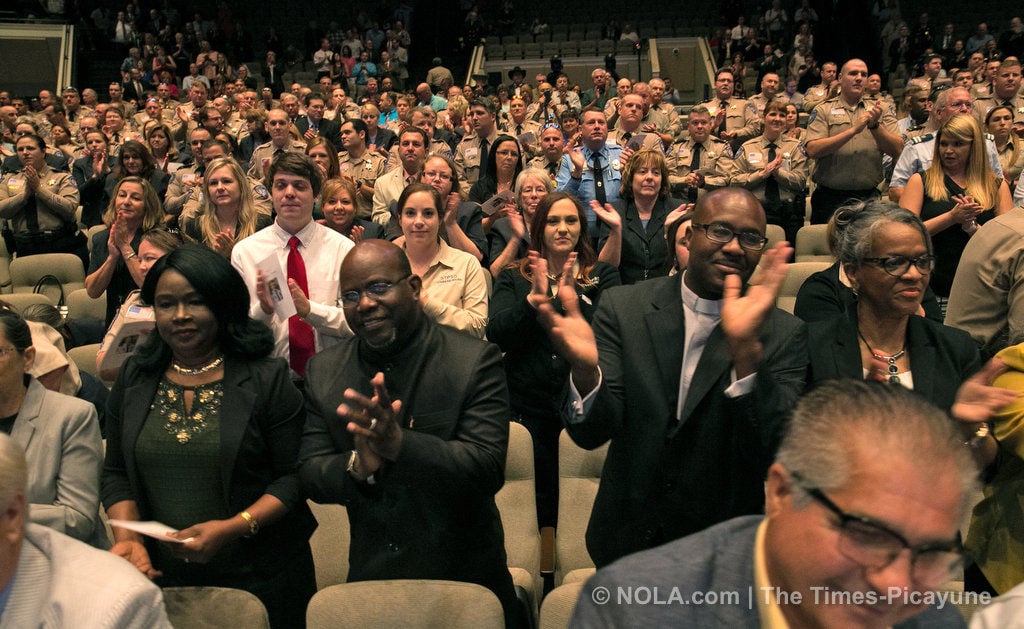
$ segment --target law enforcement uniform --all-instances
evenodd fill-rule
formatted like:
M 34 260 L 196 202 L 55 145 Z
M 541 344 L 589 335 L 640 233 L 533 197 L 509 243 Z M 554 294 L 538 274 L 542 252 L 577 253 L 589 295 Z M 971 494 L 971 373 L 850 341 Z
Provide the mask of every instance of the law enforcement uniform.
M 759 117 L 763 117 L 764 111 L 769 101 L 762 93 L 759 93 L 754 95 L 748 100 L 754 107 Z M 782 101 L 785 102 L 785 97 L 780 94 L 776 94 L 772 100 Z
M 360 158 L 353 158 L 347 151 L 343 151 L 338 154 L 339 163 L 341 174 L 352 178 L 357 184 L 357 197 L 354 201 L 358 218 L 368 219 L 372 212 L 372 190 L 368 196 L 364 192 L 364 185 L 372 189 L 378 177 L 384 174 L 385 170 L 386 159 L 377 152 L 366 149 Z
M 252 155 L 248 172 L 248 176 L 257 179 L 263 179 L 274 157 L 281 153 L 289 153 L 304 154 L 306 144 L 301 141 L 289 139 L 283 148 L 278 148 L 274 145 L 273 141 L 269 141 L 255 148 Z
M 829 88 L 821 84 L 819 84 L 810 88 L 805 92 L 803 106 L 804 111 L 812 111 L 815 107 L 823 102 L 827 99 Z
M 536 168 L 541 169 L 548 173 L 549 177 L 553 183 L 555 182 L 561 165 L 561 159 L 554 162 L 549 162 L 543 154 L 529 160 L 527 164 L 527 168 Z
M 347 102 L 342 108 L 342 111 L 340 116 L 336 109 L 329 109 L 325 111 L 324 118 L 327 119 L 332 120 L 336 119 L 343 123 L 347 120 L 357 119 L 361 118 L 359 107 L 355 104 L 351 102 Z
M 973 112 L 983 129 L 985 128 L 985 117 L 990 110 L 997 106 L 1006 105 L 1012 108 L 1013 112 L 1013 121 L 1015 124 L 1020 123 L 1024 123 L 1024 98 L 1018 95 L 1009 100 L 1001 99 L 993 94 L 987 97 L 975 99 L 973 106 Z
M 674 106 L 666 102 L 662 102 L 652 106 L 651 111 L 656 111 L 664 116 L 667 121 L 665 132 L 671 135 L 674 139 L 679 138 L 682 133 L 683 127 L 680 117 Z
M 506 133 L 518 139 L 524 134 L 529 133 L 534 133 L 534 139 L 524 146 L 520 141 L 522 149 L 527 157 L 531 157 L 540 153 L 540 136 L 542 129 L 542 124 L 538 121 L 527 118 L 521 123 L 516 123 L 513 119 L 509 118 L 501 124 L 501 129 Z
M 760 132 L 760 124 L 755 108 L 746 99 L 732 98 L 724 101 L 725 115 L 725 130 L 737 136 L 729 142 L 734 150 L 747 140 L 757 136 Z M 715 125 L 717 113 L 722 107 L 723 100 L 713 99 L 700 104 L 708 109 L 711 119 L 711 124 Z M 711 133 L 718 138 L 719 127 L 712 126 Z
M 746 188 L 757 198 L 764 208 L 768 223 L 783 226 L 788 242 L 795 242 L 796 233 L 804 222 L 804 207 L 802 203 L 808 175 L 807 159 L 798 141 L 783 134 L 773 142 L 775 157 L 782 155 L 783 160 L 778 170 L 770 176 L 777 184 L 778 199 L 770 199 L 766 193 L 766 179 L 761 179 L 759 172 L 770 162 L 771 143 L 764 135 L 746 142 L 732 158 L 724 161 L 723 168 L 730 185 Z
M 180 215 L 193 187 L 192 183 L 197 179 L 196 166 L 189 166 L 177 169 L 172 175 L 165 194 L 164 205 L 164 209 L 167 214 L 175 216 Z
M 811 224 L 826 223 L 839 205 L 852 198 L 861 199 L 878 197 L 877 185 L 884 180 L 882 153 L 869 129 L 864 129 L 831 154 L 817 159 L 813 177 L 816 187 L 812 197 Z M 811 113 L 804 142 L 809 143 L 815 140 L 834 136 L 852 127 L 870 104 L 862 100 L 851 106 L 846 105 L 839 96 L 822 102 Z M 894 112 L 888 108 L 884 108 L 878 124 L 894 135 L 898 135 L 897 123 Z
M 606 143 L 610 145 L 617 145 L 625 148 L 630 140 L 637 135 L 643 136 L 643 142 L 641 148 L 645 149 L 652 148 L 663 152 L 663 147 L 661 138 L 657 133 L 642 131 L 642 127 L 638 127 L 634 132 L 627 132 L 619 128 L 609 131 Z
M 75 215 L 80 199 L 74 180 L 68 172 L 56 172 L 46 164 L 38 171 L 39 187 L 32 197 L 27 196 L 27 186 L 24 174 L 20 172 L 7 174 L 0 181 L 0 218 L 8 222 L 14 242 L 6 242 L 10 252 L 23 256 L 45 253 L 71 253 L 83 258 L 83 265 L 88 259 L 86 240 L 79 232 Z
M 481 175 L 481 166 L 487 158 L 487 154 L 497 137 L 496 129 L 487 139 L 486 148 L 482 147 L 481 140 L 475 132 L 466 135 L 456 148 L 454 163 L 464 192 L 467 195 L 471 186 L 478 181 Z
M 666 152 L 666 162 L 671 192 L 674 196 L 694 203 L 708 191 L 727 186 L 727 179 L 721 167 L 733 155 L 729 144 L 715 137 L 709 137 L 700 147 L 698 170 L 703 177 L 698 188 L 691 188 L 685 181 L 691 170 L 696 143 L 690 138 L 676 142 Z
M 908 140 L 896 164 L 889 184 L 889 188 L 904 188 L 911 176 L 917 173 L 922 173 L 931 165 L 934 155 L 936 134 L 930 132 L 913 137 Z M 1003 177 L 1003 172 L 998 157 L 998 152 L 992 135 L 984 133 L 986 140 L 986 151 L 991 169 L 996 176 Z

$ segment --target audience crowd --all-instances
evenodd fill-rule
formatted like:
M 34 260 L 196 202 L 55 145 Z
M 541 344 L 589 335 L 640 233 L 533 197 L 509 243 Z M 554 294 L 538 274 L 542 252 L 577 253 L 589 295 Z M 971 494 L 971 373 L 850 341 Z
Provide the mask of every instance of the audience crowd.
M 673 570 L 658 556 L 618 560 L 677 540 L 741 538 L 758 585 L 783 586 L 803 550 L 780 536 L 800 537 L 806 510 L 820 508 L 838 536 L 831 560 L 848 562 L 873 587 L 934 588 L 960 574 L 970 591 L 1005 594 L 1024 580 L 1020 513 L 1001 509 L 1024 478 L 1017 436 L 1024 329 L 1024 32 L 1017 16 L 1000 32 L 931 26 L 925 13 L 911 29 L 887 0 L 874 3 L 882 61 L 816 56 L 816 13 L 806 0 L 793 12 L 774 0 L 763 14 L 740 17 L 708 39 L 718 58 L 711 100 L 685 103 L 667 76 L 641 81 L 596 67 L 583 87 L 558 70 L 532 77 L 515 65 L 502 86 L 461 85 L 439 57 L 422 77 L 410 74 L 408 10 L 383 23 L 363 15 L 350 29 L 310 22 L 300 48 L 283 44 L 270 27 L 262 63 L 254 64 L 251 38 L 225 8 L 215 20 L 133 8 L 90 18 L 125 55 L 104 96 L 72 86 L 25 96 L 0 88 L 0 220 L 10 256 L 69 253 L 81 258 L 88 296 L 106 299 L 97 369 L 112 390 L 90 376 L 72 381 L 66 350 L 83 342 L 5 307 L 0 316 L 0 430 L 26 453 L 25 482 L 0 488 L 2 530 L 42 525 L 114 554 L 160 585 L 220 585 L 248 590 L 264 601 L 274 627 L 300 626 L 316 584 L 308 540 L 316 525 L 305 499 L 344 504 L 352 517 L 351 579 L 444 578 L 480 583 L 496 593 L 510 626 L 526 622 L 509 581 L 494 494 L 502 486 L 509 420 L 525 425 L 533 438 L 538 526 L 558 526 L 558 436 L 563 428 L 584 449 L 611 443 L 585 541 L 600 572 L 596 583 L 612 583 L 627 570 Z M 853 472 L 875 456 L 902 470 L 894 429 L 873 421 L 864 434 L 836 419 L 836 434 L 812 428 L 813 412 L 836 412 L 819 390 L 833 380 L 870 381 L 834 393 L 910 412 L 927 433 L 909 446 L 946 458 L 915 462 L 909 486 L 867 490 Z M 807 223 L 826 232 L 835 263 L 810 276 L 789 315 L 774 306 Z M 101 507 L 113 520 L 160 520 L 173 530 L 162 543 L 115 522 L 108 540 L 97 515 Z M 970 496 L 969 459 L 986 485 L 963 545 L 954 531 Z M 811 459 L 840 431 L 852 438 L 836 476 Z M 902 491 L 945 525 L 929 527 L 889 503 Z M 0 566 L 0 625 L 20 592 Z M 462 26 L 469 43 L 490 32 L 474 6 Z M 924 607 L 889 607 L 883 627 L 908 619 Z M 608 22 L 604 36 L 638 41 L 631 25 Z M 919 492 L 926 472 L 947 483 L 926 501 Z M 665 547 L 681 559 L 707 549 L 693 542 Z M 795 625 L 807 609 L 771 609 Z M 491 30 L 511 27 L 511 7 L 503 8 Z M 787 242 L 768 242 L 769 225 L 780 226 Z M 582 625 L 611 611 L 580 609 Z M 300 63 L 309 79 L 285 84 Z M 60 447 L 41 447 L 32 426 Z

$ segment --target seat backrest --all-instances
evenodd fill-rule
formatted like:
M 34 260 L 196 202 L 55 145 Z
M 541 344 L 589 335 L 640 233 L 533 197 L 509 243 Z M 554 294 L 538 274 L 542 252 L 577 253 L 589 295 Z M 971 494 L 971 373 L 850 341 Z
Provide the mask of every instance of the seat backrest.
M 0 294 L 11 292 L 11 287 L 10 266 L 11 258 L 2 239 L 0 239 Z
M 766 227 L 765 237 L 768 238 L 768 242 L 765 248 L 766 251 L 774 247 L 778 243 L 786 239 L 784 230 L 781 226 L 773 224 L 768 224 Z
M 10 265 L 13 292 L 32 292 L 39 279 L 48 274 L 57 277 L 63 287 L 65 296 L 77 289 L 84 288 L 85 274 L 81 259 L 77 255 L 62 253 L 49 253 L 14 258 Z
M 559 438 L 559 483 L 558 522 L 556 540 L 555 584 L 560 584 L 565 574 L 575 569 L 594 567 L 585 543 L 585 533 L 596 496 L 607 451 L 608 444 L 589 451 L 581 448 L 574 443 L 567 432 L 563 430 Z
M 541 539 L 539 531 L 536 508 L 535 477 L 533 443 L 530 433 L 522 424 L 510 422 L 510 432 L 505 471 L 505 482 L 494 498 L 502 520 L 508 566 L 525 569 L 533 578 L 535 600 L 540 600 L 542 585 L 540 574 Z
M 73 320 L 88 318 L 98 319 L 102 322 L 106 316 L 106 299 L 104 294 L 95 299 L 89 297 L 86 289 L 82 288 L 72 291 L 66 295 L 66 304 L 68 308 L 68 317 Z
M 306 500 L 318 522 L 318 527 L 310 538 L 310 545 L 314 561 L 318 589 L 323 589 L 329 586 L 344 583 L 347 578 L 349 566 L 350 526 L 346 508 L 338 504 L 321 504 Z
M 20 314 L 29 306 L 35 304 L 44 304 L 53 306 L 57 305 L 45 295 L 27 292 L 23 293 L 13 293 L 0 295 L 0 300 L 7 302 Z
M 67 350 L 68 358 L 74 361 L 80 371 L 99 377 L 96 358 L 101 344 L 90 344 L 80 346 Z
M 827 225 L 823 224 L 805 225 L 799 229 L 796 236 L 795 251 L 795 261 L 800 262 L 825 261 L 832 263 L 834 259 L 828 245 L 827 234 Z
M 784 279 L 780 288 L 776 303 L 777 307 L 791 314 L 794 312 L 796 298 L 801 287 L 808 277 L 814 273 L 824 270 L 831 266 L 832 262 L 794 262 L 789 265 Z
M 355 582 L 331 586 L 318 592 L 311 600 L 307 609 L 307 625 L 309 629 L 333 629 L 337 627 L 358 627 L 362 629 L 391 629 L 404 626 L 479 629 L 498 629 L 505 626 L 501 604 L 494 593 L 480 585 L 450 581 L 408 580 L 384 580 Z
M 248 629 L 269 629 L 270 625 L 265 607 L 255 595 L 242 590 L 218 587 L 168 587 L 162 589 L 168 618 L 175 629 L 212 629 L 222 627 L 244 627 Z
M 568 625 L 574 611 L 579 594 L 583 586 L 583 582 L 575 582 L 556 587 L 545 597 L 541 607 L 539 618 L 539 629 L 565 629 Z

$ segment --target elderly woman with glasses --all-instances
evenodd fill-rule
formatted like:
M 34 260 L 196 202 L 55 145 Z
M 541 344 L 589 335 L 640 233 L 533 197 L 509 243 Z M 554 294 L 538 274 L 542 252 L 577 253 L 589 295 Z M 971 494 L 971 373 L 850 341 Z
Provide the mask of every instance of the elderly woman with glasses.
M 942 409 L 947 409 L 962 424 L 965 440 L 970 440 L 993 411 L 1013 399 L 1015 394 L 988 385 L 993 374 L 991 365 L 982 370 L 978 348 L 967 333 L 932 321 L 918 314 L 921 301 L 935 265 L 935 258 L 927 228 L 916 215 L 885 201 L 874 201 L 853 216 L 840 236 L 837 246 L 839 262 L 857 298 L 844 315 L 810 323 L 808 345 L 810 353 L 808 384 L 817 384 L 827 380 L 847 378 L 876 380 L 912 389 Z

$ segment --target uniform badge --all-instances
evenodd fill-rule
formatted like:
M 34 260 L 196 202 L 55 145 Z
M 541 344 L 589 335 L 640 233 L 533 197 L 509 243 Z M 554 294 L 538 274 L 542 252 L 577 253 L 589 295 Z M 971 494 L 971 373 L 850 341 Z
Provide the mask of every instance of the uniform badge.
M 617 171 L 621 170 L 621 163 L 619 159 L 616 159 L 612 161 L 612 168 Z
M 261 184 L 257 184 L 257 185 L 253 187 L 253 194 L 261 200 L 267 200 L 270 196 L 269 191 L 265 185 Z

